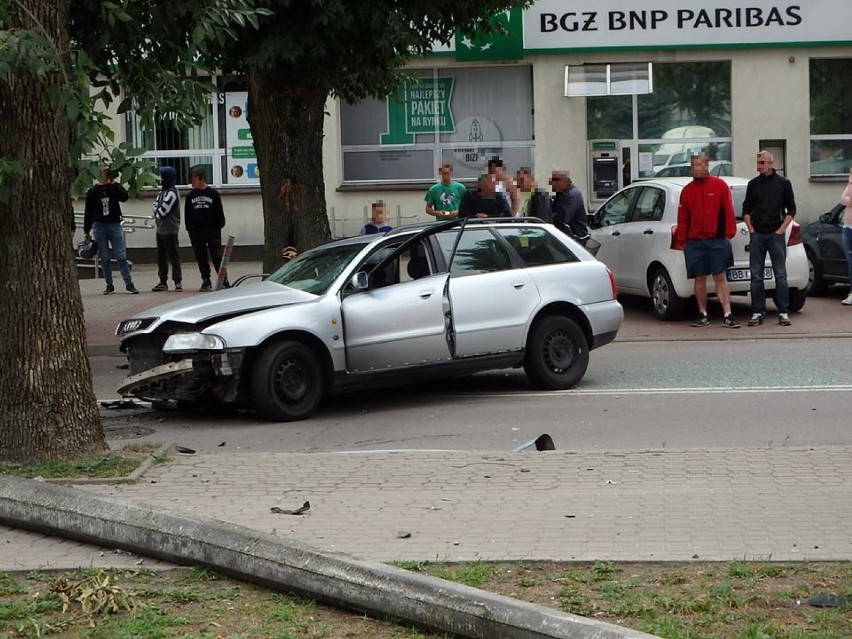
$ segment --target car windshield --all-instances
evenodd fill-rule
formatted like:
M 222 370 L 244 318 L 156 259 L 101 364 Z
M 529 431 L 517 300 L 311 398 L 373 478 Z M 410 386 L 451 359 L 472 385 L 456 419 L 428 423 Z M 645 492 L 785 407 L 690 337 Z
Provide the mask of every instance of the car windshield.
M 318 295 L 324 294 L 344 269 L 364 247 L 364 242 L 334 245 L 316 248 L 301 255 L 284 265 L 272 274 L 267 281 L 275 282 L 299 290 Z

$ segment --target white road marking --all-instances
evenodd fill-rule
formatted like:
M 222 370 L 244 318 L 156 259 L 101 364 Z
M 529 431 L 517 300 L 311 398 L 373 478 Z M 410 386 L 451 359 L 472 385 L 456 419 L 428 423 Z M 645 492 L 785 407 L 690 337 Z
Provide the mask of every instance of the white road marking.
M 508 391 L 504 393 L 471 393 L 447 395 L 447 397 L 478 397 L 489 398 L 504 397 L 510 395 L 514 397 L 550 397 L 563 395 L 574 396 L 649 395 L 688 394 L 730 394 L 808 392 L 852 392 L 852 385 L 809 385 L 807 386 L 760 386 L 738 387 L 733 386 L 717 387 L 633 388 L 591 389 L 572 389 L 560 391 Z

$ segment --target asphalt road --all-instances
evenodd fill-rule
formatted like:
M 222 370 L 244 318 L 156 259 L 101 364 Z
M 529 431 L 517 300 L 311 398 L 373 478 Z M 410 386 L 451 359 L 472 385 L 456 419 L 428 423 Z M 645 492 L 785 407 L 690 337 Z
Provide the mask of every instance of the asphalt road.
M 852 437 L 848 416 L 852 383 L 852 337 L 804 337 L 796 339 L 754 339 L 686 341 L 617 342 L 592 353 L 590 368 L 580 386 L 568 392 L 539 392 L 530 387 L 522 371 L 500 371 L 453 381 L 331 398 L 311 420 L 287 424 L 261 422 L 250 411 L 226 415 L 142 410 L 104 410 L 108 441 L 118 444 L 130 438 L 178 443 L 199 450 L 310 452 L 425 449 L 452 450 L 511 450 L 546 432 L 560 450 L 632 450 L 752 446 L 850 445 Z M 97 397 L 112 398 L 118 381 L 126 374 L 118 357 L 93 357 Z

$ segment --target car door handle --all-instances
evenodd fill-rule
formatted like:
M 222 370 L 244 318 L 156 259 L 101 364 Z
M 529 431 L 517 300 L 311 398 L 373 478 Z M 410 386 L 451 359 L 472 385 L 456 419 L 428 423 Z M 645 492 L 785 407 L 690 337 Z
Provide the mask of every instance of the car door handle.
M 643 234 L 648 235 L 650 235 L 654 233 L 654 230 L 652 229 L 647 229 L 643 231 Z
M 522 288 L 526 285 L 522 282 L 517 282 L 513 284 L 513 287 L 517 290 L 523 289 Z
M 419 296 L 420 298 L 425 300 L 430 298 L 433 292 L 433 289 L 430 289 L 426 290 L 420 291 Z
M 612 236 L 620 236 L 620 231 L 616 230 L 611 233 Z

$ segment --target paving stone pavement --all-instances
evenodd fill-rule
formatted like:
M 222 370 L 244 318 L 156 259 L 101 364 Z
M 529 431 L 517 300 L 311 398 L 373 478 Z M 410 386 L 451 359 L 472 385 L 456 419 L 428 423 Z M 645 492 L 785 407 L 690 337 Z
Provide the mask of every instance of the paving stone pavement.
M 175 455 L 170 463 L 152 468 L 138 484 L 80 486 L 85 490 L 172 511 L 212 517 L 308 543 L 323 549 L 377 561 L 561 560 L 666 561 L 754 559 L 791 560 L 852 560 L 852 447 L 823 447 L 609 452 L 396 452 L 304 454 L 258 453 Z M 0 528 L 0 569 L 94 565 L 132 565 L 140 559 L 121 555 L 66 542 L 53 549 L 44 537 L 22 544 L 24 533 Z M 309 501 L 309 512 L 297 516 L 271 513 L 271 508 L 294 509 Z M 165 565 L 145 559 L 144 566 Z
M 779 560 L 852 560 L 852 446 L 810 449 L 792 448 L 595 452 L 496 453 L 492 452 L 400 452 L 312 454 L 263 453 L 176 455 L 169 464 L 151 469 L 137 485 L 78 487 L 162 508 L 213 517 L 372 560 L 658 560 L 757 558 Z M 642 301 L 626 300 L 626 320 L 617 340 L 744 339 L 852 335 L 852 311 L 839 305 L 843 290 L 829 297 L 810 299 L 790 330 L 768 325 L 757 330 L 728 331 L 690 328 L 688 322 L 664 323 L 653 319 Z M 67 569 L 86 566 L 161 568 L 170 564 L 98 547 L 0 526 L 0 570 Z M 103 280 L 80 280 L 90 354 L 116 354 L 116 322 L 142 309 L 196 293 L 188 280 L 186 292 L 150 293 L 157 280 L 155 266 L 136 265 L 133 278 L 142 294 L 102 296 Z M 258 263 L 234 263 L 230 279 L 261 271 Z M 307 500 L 312 506 L 304 516 L 273 514 L 270 507 L 293 509 Z M 747 299 L 734 301 L 741 314 L 747 314 Z M 400 530 L 412 535 L 401 539 Z

